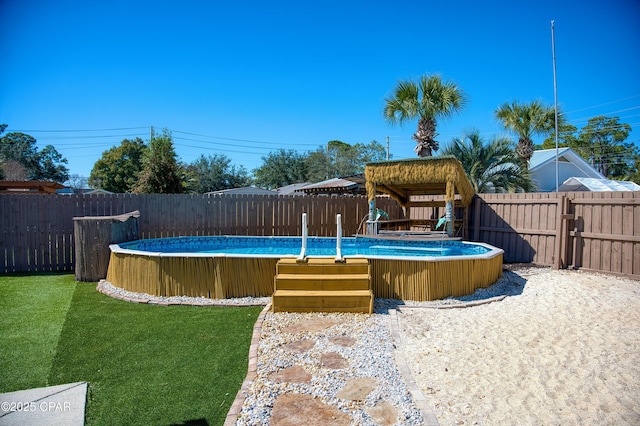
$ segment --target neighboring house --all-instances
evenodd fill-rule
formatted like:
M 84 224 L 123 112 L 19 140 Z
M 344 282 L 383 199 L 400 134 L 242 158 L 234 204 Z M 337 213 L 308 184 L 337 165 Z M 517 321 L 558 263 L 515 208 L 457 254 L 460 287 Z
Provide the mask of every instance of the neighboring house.
M 534 183 L 537 187 L 539 192 L 551 192 L 556 190 L 556 149 L 535 150 L 529 164 L 529 169 Z M 604 179 L 606 178 L 588 163 L 574 151 L 569 148 L 560 148 L 558 151 L 558 177 L 557 181 L 561 183 L 572 177 Z
M 571 177 L 563 182 L 559 187 L 559 191 L 563 192 L 582 191 L 600 192 L 611 191 L 640 191 L 640 185 L 630 181 L 619 181 L 606 179 Z
M 0 194 L 4 193 L 13 194 L 55 194 L 57 190 L 64 188 L 64 186 L 56 182 L 50 181 L 25 180 L 15 181 L 10 181 L 2 180 L 0 183 Z
M 300 183 L 292 184 L 278 188 L 275 190 L 277 191 L 279 195 L 305 195 L 307 194 L 299 190 L 301 188 L 311 184 L 308 182 L 303 182 L 305 183 Z
M 102 189 L 80 188 L 74 188 L 66 187 L 56 191 L 57 194 L 68 195 L 78 194 L 79 195 L 104 194 L 113 194 L 115 193 Z
M 211 195 L 224 195 L 228 194 L 241 195 L 278 195 L 278 192 L 264 189 L 251 186 L 251 187 L 234 188 L 230 189 L 210 192 L 204 194 Z
M 342 195 L 346 194 L 355 195 L 362 195 L 366 194 L 365 183 L 362 175 L 355 175 L 343 178 L 335 178 L 311 184 L 298 188 L 298 191 L 301 191 L 307 194 L 324 195 Z
M 109 191 L 99 188 L 97 189 L 83 189 L 81 193 L 84 194 L 88 195 L 95 194 L 103 194 L 107 195 L 110 194 L 114 194 L 114 192 Z

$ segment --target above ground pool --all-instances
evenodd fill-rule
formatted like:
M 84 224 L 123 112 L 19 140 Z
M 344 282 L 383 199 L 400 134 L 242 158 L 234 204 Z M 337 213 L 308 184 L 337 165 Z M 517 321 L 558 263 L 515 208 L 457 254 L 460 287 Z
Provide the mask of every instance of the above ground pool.
M 111 245 L 111 256 L 106 279 L 115 286 L 130 291 L 160 296 L 200 296 L 210 298 L 251 297 L 267 297 L 273 294 L 277 261 L 282 258 L 298 257 L 301 261 L 309 257 L 366 258 L 369 263 L 371 287 L 375 297 L 423 301 L 470 294 L 478 288 L 493 284 L 501 277 L 503 251 L 487 244 L 445 240 L 419 240 L 354 237 L 340 239 L 341 256 L 337 256 L 337 238 L 312 237 L 306 238 L 306 252 L 301 257 L 302 237 L 268 237 L 213 236 L 209 237 L 181 237 L 141 240 Z
M 119 244 L 111 250 L 121 252 L 155 254 L 166 256 L 178 255 L 199 256 L 242 256 L 265 257 L 297 257 L 301 251 L 302 237 L 253 237 L 231 236 L 211 236 L 209 237 L 182 237 L 140 240 Z M 449 260 L 462 256 L 486 256 L 498 249 L 484 244 L 447 240 L 397 240 L 360 237 L 341 238 L 341 254 L 346 257 L 356 257 L 413 260 L 443 260 L 439 257 L 445 257 Z M 336 257 L 336 238 L 318 237 L 309 237 L 307 241 L 306 257 Z

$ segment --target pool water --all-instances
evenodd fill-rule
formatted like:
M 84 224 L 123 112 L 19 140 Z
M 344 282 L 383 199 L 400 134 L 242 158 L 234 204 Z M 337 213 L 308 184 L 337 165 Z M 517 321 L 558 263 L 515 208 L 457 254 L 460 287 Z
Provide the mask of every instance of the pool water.
M 302 237 L 252 237 L 230 236 L 212 236 L 208 237 L 181 237 L 140 240 L 118 244 L 120 249 L 137 252 L 188 253 L 199 255 L 248 255 L 274 257 L 293 256 L 299 255 L 302 243 Z M 483 245 L 456 241 L 423 241 L 344 237 L 341 243 L 342 255 L 372 258 L 383 258 L 400 257 L 404 258 L 447 257 L 487 255 L 493 249 Z M 336 256 L 336 239 L 324 237 L 308 237 L 306 256 Z

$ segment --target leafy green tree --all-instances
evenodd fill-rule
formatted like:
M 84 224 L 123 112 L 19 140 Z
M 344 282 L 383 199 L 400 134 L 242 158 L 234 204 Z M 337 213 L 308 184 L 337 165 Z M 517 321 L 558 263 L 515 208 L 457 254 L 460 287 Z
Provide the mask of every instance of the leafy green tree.
M 317 182 L 336 177 L 337 173 L 333 160 L 335 157 L 331 156 L 327 149 L 323 147 L 319 147 L 316 151 L 309 152 L 305 159 L 306 168 L 308 172 L 306 180 L 310 182 Z
M 37 180 L 52 180 L 61 183 L 67 181 L 69 174 L 69 170 L 64 164 L 68 161 L 51 145 L 45 146 L 42 150 L 38 150 L 36 143 L 36 139 L 30 135 L 19 132 L 10 132 L 0 138 L 0 161 L 3 165 L 3 170 L 8 165 L 12 165 L 12 169 L 16 170 L 15 163 L 19 163 L 26 174 L 26 179 Z M 0 133 L 1 135 L 8 125 L 0 125 Z M 5 169 L 3 175 L 8 175 Z
M 499 107 L 495 112 L 495 116 L 505 129 L 513 132 L 518 135 L 518 143 L 516 149 L 516 153 L 527 167 L 534 150 L 534 147 L 532 138 L 536 135 L 545 135 L 555 128 L 555 108 L 544 106 L 541 102 L 536 100 L 528 104 L 515 102 L 506 103 Z
M 251 185 L 251 179 L 246 169 L 242 166 L 237 167 L 231 164 L 231 160 L 227 156 L 219 154 L 206 156 L 201 155 L 198 159 L 186 166 L 186 172 L 189 177 L 188 191 L 194 193 L 203 193 L 247 186 Z
M 597 116 L 588 120 L 588 124 L 582 128 L 575 145 L 572 147 L 598 171 L 608 178 L 621 179 L 630 176 L 635 168 L 635 162 L 639 154 L 638 149 L 633 143 L 625 142 L 631 130 L 631 125 L 620 122 L 618 117 Z
M 93 188 L 98 188 L 117 193 L 128 193 L 133 191 L 133 186 L 137 181 L 143 165 L 143 157 L 148 148 L 142 139 L 137 138 L 132 140 L 126 139 L 122 140 L 119 146 L 115 146 L 103 152 L 101 157 L 94 165 L 89 177 L 89 185 Z
M 567 147 L 575 147 L 577 144 L 577 136 L 578 131 L 577 127 L 567 123 L 560 123 L 558 130 L 558 148 Z M 549 137 L 544 140 L 542 145 L 541 145 L 536 148 L 545 149 L 555 149 L 555 128 L 551 133 Z
M 0 180 L 4 180 L 5 178 L 4 165 L 5 167 L 5 161 L 0 156 Z M 2 135 L 8 126 L 7 124 L 0 124 L 0 135 Z
M 499 137 L 493 138 L 488 144 L 482 139 L 478 130 L 474 130 L 465 134 L 464 138 L 454 138 L 449 146 L 443 149 L 442 155 L 451 155 L 458 159 L 461 163 L 474 188 L 477 193 L 498 192 L 508 192 L 533 191 L 535 188 L 527 168 L 522 166 L 521 161 L 515 153 L 512 141 L 507 138 Z
M 634 165 L 632 170 L 629 174 L 628 176 L 628 180 L 632 181 L 638 184 L 640 184 L 640 155 L 636 155 L 635 159 L 634 160 Z
M 418 81 L 402 80 L 397 83 L 392 96 L 385 98 L 384 117 L 390 124 L 402 124 L 407 121 L 418 119 L 417 130 L 413 137 L 417 144 L 415 150 L 416 154 L 420 157 L 430 156 L 439 149 L 439 143 L 435 140 L 437 136 L 436 127 L 436 120 L 443 118 L 448 118 L 463 107 L 466 101 L 464 93 L 454 82 L 443 82 L 440 76 L 421 76 Z
M 633 143 L 625 142 L 631 130 L 630 124 L 620 123 L 618 117 L 597 116 L 590 119 L 587 124 L 579 132 L 575 126 L 564 124 L 560 125 L 559 132 L 559 147 L 569 147 L 575 151 L 595 168 L 608 178 L 628 180 L 635 180 L 638 173 L 638 161 L 640 157 L 640 151 Z M 549 137 L 544 141 L 543 148 L 547 149 L 556 147 L 554 137 Z
M 47 145 L 38 153 L 38 157 L 37 169 L 32 174 L 34 180 L 51 180 L 62 183 L 69 179 L 69 170 L 65 165 L 68 161 L 51 145 Z
M 180 193 L 184 192 L 183 178 L 184 174 L 183 168 L 178 162 L 173 142 L 173 138 L 170 132 L 165 130 L 160 136 L 152 135 L 148 149 L 143 155 L 142 168 L 140 172 L 138 180 L 133 187 L 133 192 L 138 193 Z
M 257 186 L 269 189 L 273 189 L 292 184 L 305 182 L 308 178 L 308 173 L 306 159 L 304 155 L 298 153 L 294 150 L 287 150 L 281 149 L 275 152 L 271 152 L 266 156 L 262 157 L 263 164 L 253 171 L 255 179 L 255 183 Z
M 308 154 L 306 160 L 308 171 L 308 180 L 312 182 L 316 182 L 332 178 L 349 176 L 363 172 L 365 167 L 366 163 L 385 159 L 386 153 L 384 146 L 374 140 L 368 144 L 359 143 L 352 145 L 339 141 L 334 140 L 328 143 L 326 149 L 321 147 L 317 150 Z

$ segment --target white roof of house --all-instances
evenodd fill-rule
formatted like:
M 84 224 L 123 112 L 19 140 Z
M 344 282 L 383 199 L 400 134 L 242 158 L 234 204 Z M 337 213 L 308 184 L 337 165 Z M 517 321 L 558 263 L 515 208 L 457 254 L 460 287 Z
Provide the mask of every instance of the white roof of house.
M 640 185 L 629 181 L 620 181 L 604 179 L 577 177 L 571 177 L 563 182 L 559 187 L 559 191 L 563 192 L 580 191 L 592 191 L 596 192 L 611 191 L 640 191 Z
M 579 168 L 583 170 L 592 177 L 605 178 L 603 175 L 594 168 L 579 155 L 570 148 L 558 148 L 558 158 L 562 162 L 562 158 L 571 162 Z M 546 165 L 554 162 L 556 157 L 556 149 L 547 149 L 545 150 L 538 150 L 534 151 L 529 163 L 529 170 L 532 172 L 545 166 Z

